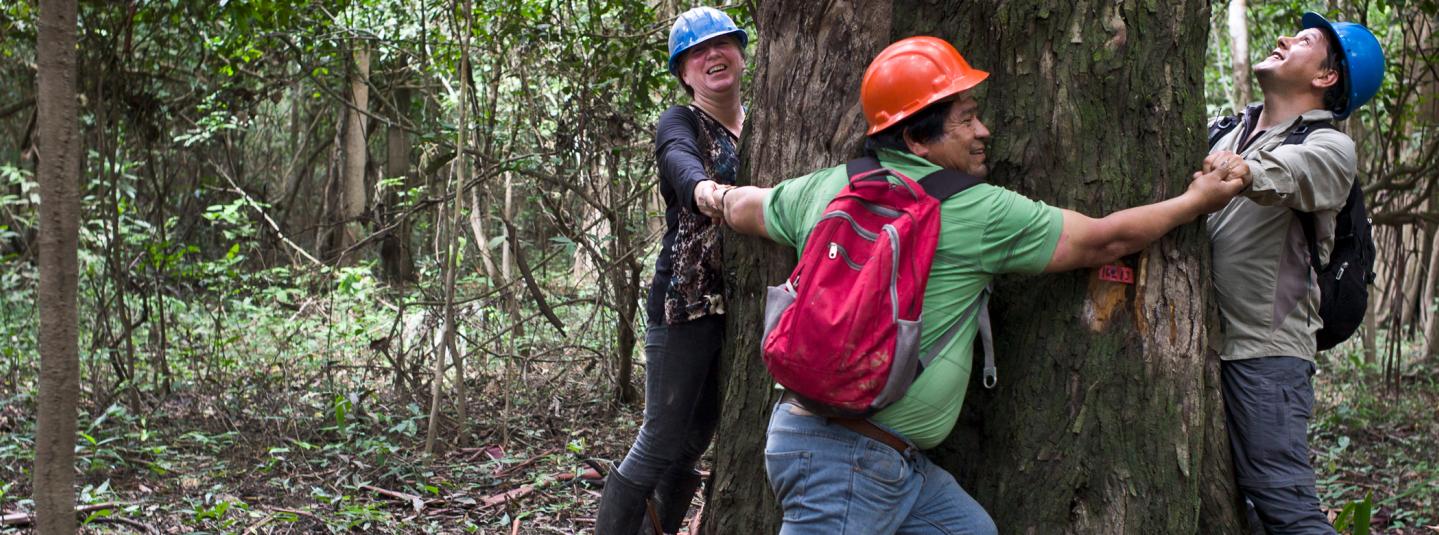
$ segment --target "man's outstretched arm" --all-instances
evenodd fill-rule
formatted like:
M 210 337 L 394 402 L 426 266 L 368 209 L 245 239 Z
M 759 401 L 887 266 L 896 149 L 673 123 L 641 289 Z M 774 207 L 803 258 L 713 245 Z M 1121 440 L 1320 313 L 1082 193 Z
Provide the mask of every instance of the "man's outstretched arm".
M 1045 271 L 1056 272 L 1096 266 L 1111 262 L 1138 251 L 1178 226 L 1205 214 L 1219 210 L 1249 184 L 1248 168 L 1236 157 L 1219 162 L 1218 167 L 1206 173 L 1196 173 L 1185 193 L 1168 200 L 1119 211 L 1098 220 L 1070 210 L 1063 210 L 1063 225 L 1060 240 Z
M 702 211 L 713 217 L 719 217 L 728 227 L 741 233 L 770 239 L 764 221 L 764 205 L 766 197 L 772 189 L 753 186 L 745 186 L 715 190 L 709 193 L 710 197 L 706 202 L 698 203 Z

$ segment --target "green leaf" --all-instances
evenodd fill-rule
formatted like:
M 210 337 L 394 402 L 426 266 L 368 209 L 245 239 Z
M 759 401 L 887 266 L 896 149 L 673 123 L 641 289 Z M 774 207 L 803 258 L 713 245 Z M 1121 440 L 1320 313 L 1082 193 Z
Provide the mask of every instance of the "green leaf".
M 108 508 L 91 512 L 82 522 L 82 526 L 88 525 L 93 521 L 100 518 L 107 518 L 113 515 L 114 511 Z
M 343 428 L 346 424 L 348 411 L 350 407 L 350 401 L 341 395 L 337 395 L 334 402 L 334 418 L 337 426 Z
M 1353 535 L 1368 535 L 1370 528 L 1370 523 L 1372 514 L 1373 494 L 1371 490 L 1366 496 L 1364 500 L 1356 503 L 1353 524 Z

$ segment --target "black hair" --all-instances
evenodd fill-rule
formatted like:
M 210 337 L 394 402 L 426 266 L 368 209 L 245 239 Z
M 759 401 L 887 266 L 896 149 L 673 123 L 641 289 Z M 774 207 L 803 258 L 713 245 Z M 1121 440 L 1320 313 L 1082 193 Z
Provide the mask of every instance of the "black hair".
M 865 142 L 864 151 L 867 155 L 875 156 L 879 149 L 889 149 L 905 153 L 910 153 L 905 137 L 906 132 L 912 140 L 918 143 L 928 143 L 941 137 L 944 132 L 944 124 L 956 99 L 949 99 L 929 105 L 895 124 L 868 137 Z
M 1331 69 L 1335 71 L 1338 77 L 1337 82 L 1324 91 L 1322 104 L 1325 109 L 1337 113 L 1341 111 L 1347 106 L 1348 96 L 1347 88 L 1348 83 L 1345 66 L 1345 55 L 1336 35 L 1328 31 L 1323 31 L 1328 44 L 1326 57 L 1320 65 L 1320 69 Z

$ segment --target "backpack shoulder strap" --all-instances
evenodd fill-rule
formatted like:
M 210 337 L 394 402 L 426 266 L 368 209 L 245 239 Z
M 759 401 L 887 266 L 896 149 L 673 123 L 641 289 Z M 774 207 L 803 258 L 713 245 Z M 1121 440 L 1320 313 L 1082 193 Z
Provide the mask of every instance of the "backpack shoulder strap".
M 1313 213 L 1295 210 L 1296 215 L 1301 223 L 1308 246 L 1312 268 L 1317 272 L 1323 268 L 1319 257 L 1314 216 Z M 1303 144 L 1309 135 L 1315 131 L 1323 129 L 1337 129 L 1330 121 L 1320 121 L 1301 124 L 1288 134 L 1282 143 L 1288 145 Z
M 1301 124 L 1288 134 L 1283 142 L 1284 145 L 1303 144 L 1309 135 L 1315 131 L 1325 129 L 1337 129 L 1330 121 L 1319 121 L 1310 123 Z
M 929 195 L 941 201 L 981 183 L 983 179 L 960 172 L 948 169 L 941 169 L 930 174 L 919 180 L 919 183 Z
M 1208 126 L 1208 146 L 1212 149 L 1220 138 L 1226 135 L 1240 124 L 1237 115 L 1228 115 L 1220 118 Z
M 883 167 L 878 160 L 871 156 L 866 156 L 846 162 L 846 172 L 851 181 L 860 176 Z
M 957 193 L 961 192 L 982 182 L 980 178 L 956 171 L 945 169 L 941 169 L 921 178 L 918 182 L 930 196 L 942 201 Z M 871 175 L 875 171 L 883 168 L 882 164 L 875 158 L 870 155 L 852 160 L 846 163 L 846 173 L 851 181 Z

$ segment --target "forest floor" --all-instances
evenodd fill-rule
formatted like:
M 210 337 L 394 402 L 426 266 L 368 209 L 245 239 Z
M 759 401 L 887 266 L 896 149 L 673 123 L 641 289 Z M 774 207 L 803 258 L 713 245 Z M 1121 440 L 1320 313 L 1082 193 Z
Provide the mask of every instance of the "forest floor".
M 445 403 L 436 456 L 424 455 L 429 391 L 412 377 L 398 393 L 386 362 L 390 353 L 374 334 L 385 328 L 331 329 L 335 317 L 367 308 L 348 308 L 336 298 L 330 313 L 310 324 L 300 318 L 306 306 L 231 306 L 227 325 L 178 324 L 203 343 L 172 347 L 176 361 L 169 395 L 155 377 L 143 377 L 144 389 L 121 389 L 88 379 L 83 385 L 77 462 L 86 533 L 591 533 L 600 484 L 593 459 L 619 459 L 632 441 L 642 413 L 638 405 L 616 407 L 604 365 L 593 350 L 557 342 L 523 360 L 492 353 L 468 370 L 468 430 L 460 433 L 452 400 Z M 1351 357 L 1327 356 L 1315 383 L 1317 403 L 1311 437 L 1322 502 L 1335 513 L 1372 493 L 1374 533 L 1439 534 L 1439 363 L 1409 365 L 1392 390 L 1380 369 Z M 29 467 L 33 464 L 34 394 L 32 364 L 22 363 L 13 347 L 0 347 L 0 434 L 0 515 L 32 511 Z M 0 336 L 25 345 L 21 324 L 8 317 Z M 85 361 L 88 377 L 106 377 L 111 363 L 105 358 Z M 703 514 L 699 498 L 691 513 Z M 24 529 L 0 525 L 0 532 Z

